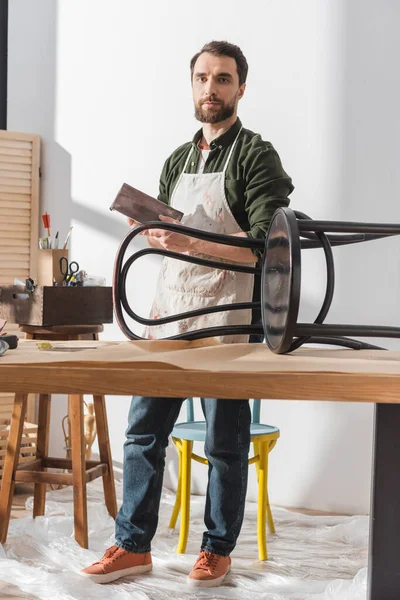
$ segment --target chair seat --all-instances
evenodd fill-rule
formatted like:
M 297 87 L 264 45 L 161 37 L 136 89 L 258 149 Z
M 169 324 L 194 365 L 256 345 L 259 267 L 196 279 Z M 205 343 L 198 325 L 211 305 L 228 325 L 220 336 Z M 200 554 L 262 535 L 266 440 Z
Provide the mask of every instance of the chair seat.
M 205 421 L 189 421 L 187 422 L 177 423 L 172 432 L 172 437 L 182 439 L 194 441 L 204 442 L 206 435 L 206 425 Z M 269 435 L 279 433 L 279 429 L 276 427 L 264 424 L 252 423 L 250 432 L 252 437 L 263 435 Z

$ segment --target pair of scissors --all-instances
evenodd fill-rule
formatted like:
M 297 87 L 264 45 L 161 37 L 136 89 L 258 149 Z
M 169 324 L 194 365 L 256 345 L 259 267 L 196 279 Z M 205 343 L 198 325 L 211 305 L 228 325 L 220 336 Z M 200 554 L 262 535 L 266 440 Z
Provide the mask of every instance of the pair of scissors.
M 80 269 L 79 264 L 75 261 L 69 262 L 66 257 L 61 257 L 59 261 L 60 271 L 63 277 L 63 281 L 62 285 L 65 286 L 70 285 L 72 277 L 76 275 Z

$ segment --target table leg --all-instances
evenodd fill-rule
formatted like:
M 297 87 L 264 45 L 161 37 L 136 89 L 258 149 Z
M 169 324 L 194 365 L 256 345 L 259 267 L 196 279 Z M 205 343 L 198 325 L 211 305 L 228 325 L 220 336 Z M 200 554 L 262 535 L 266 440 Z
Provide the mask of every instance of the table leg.
M 103 475 L 103 487 L 106 507 L 110 515 L 115 519 L 117 514 L 117 507 L 112 460 L 109 440 L 108 427 L 105 400 L 104 396 L 94 395 L 93 397 L 95 413 L 99 449 L 100 461 L 108 465 L 108 472 Z
M 369 567 L 368 600 L 398 600 L 400 596 L 400 558 L 399 547 L 400 523 L 400 404 L 376 404 L 375 409 L 375 421 L 373 475 L 371 501 L 370 539 L 369 546 Z
M 8 440 L 1 484 L 0 499 L 0 543 L 5 543 L 6 541 L 11 512 L 13 495 L 15 483 L 14 476 L 19 460 L 20 448 L 27 403 L 27 394 L 16 394 L 15 396 Z
M 39 394 L 38 428 L 37 448 L 36 457 L 39 459 L 43 459 L 48 457 L 50 419 L 50 406 L 51 396 L 46 394 Z M 34 517 L 45 515 L 46 483 L 35 483 L 34 490 L 33 518 Z
M 88 548 L 87 498 L 86 489 L 86 470 L 85 451 L 83 397 L 80 395 L 69 395 L 69 414 L 71 426 L 70 436 L 72 463 L 73 484 L 74 514 L 75 539 L 83 548 Z

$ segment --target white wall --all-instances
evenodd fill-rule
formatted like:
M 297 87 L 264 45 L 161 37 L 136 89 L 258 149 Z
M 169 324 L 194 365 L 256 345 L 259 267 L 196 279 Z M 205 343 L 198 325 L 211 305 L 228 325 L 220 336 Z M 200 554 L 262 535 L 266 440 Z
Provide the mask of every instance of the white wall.
M 395 0 L 305 0 L 283 0 L 213 3 L 212 8 L 179 0 L 139 3 L 126 0 L 59 0 L 11 0 L 10 4 L 8 129 L 40 133 L 43 138 L 42 208 L 51 212 L 53 229 L 59 229 L 62 238 L 73 223 L 72 256 L 89 272 L 105 275 L 110 285 L 115 252 L 127 229 L 123 219 L 107 210 L 123 180 L 151 194 L 157 194 L 158 178 L 164 159 L 178 145 L 190 139 L 198 126 L 193 117 L 188 63 L 191 56 L 210 39 L 227 39 L 241 46 L 250 64 L 248 87 L 239 112 L 244 125 L 273 142 L 296 186 L 291 205 L 317 218 L 400 222 L 396 193 L 399 186 L 399 73 L 396 64 L 400 44 L 396 29 L 400 6 Z M 369 499 L 372 421 L 372 406 L 348 404 L 264 401 L 261 419 L 281 427 L 282 436 L 271 457 L 270 492 L 272 503 L 346 512 L 368 512 Z M 329 321 L 394 324 L 398 321 L 399 279 L 398 239 L 335 251 L 338 283 Z M 322 255 L 311 250 L 304 258 L 301 320 L 313 320 L 322 302 L 325 279 Z M 115 461 L 121 463 L 128 399 L 109 397 L 108 402 L 112 448 Z M 158 263 L 149 260 L 132 277 L 132 285 L 137 285 L 138 307 L 145 314 L 154 286 Z M 60 400 L 52 419 L 56 428 L 52 444 L 61 454 L 59 422 L 65 411 Z M 194 473 L 194 490 L 204 491 L 207 470 L 199 466 Z M 169 451 L 166 484 L 176 482 L 176 459 Z M 123 339 L 115 324 L 105 328 L 104 339 Z M 249 493 L 255 499 L 255 482 L 252 474 Z

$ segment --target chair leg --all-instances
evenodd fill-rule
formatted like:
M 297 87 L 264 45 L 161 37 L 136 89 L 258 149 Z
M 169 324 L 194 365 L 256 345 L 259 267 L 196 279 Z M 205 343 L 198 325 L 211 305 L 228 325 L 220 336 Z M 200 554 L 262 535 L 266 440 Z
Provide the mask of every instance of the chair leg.
M 254 455 L 259 455 L 260 449 L 260 443 L 258 440 L 254 439 L 253 441 Z M 259 460 L 255 462 L 255 464 L 257 479 L 258 481 L 259 471 Z
M 181 499 L 182 477 L 182 454 L 178 446 L 176 446 L 178 453 L 178 484 L 176 493 L 175 502 L 173 510 L 169 524 L 169 528 L 174 529 L 176 525 L 177 519 L 178 518 L 181 506 Z M 178 443 L 183 443 L 180 439 Z
M 110 515 L 115 519 L 117 514 L 117 507 L 114 477 L 112 460 L 109 439 L 108 426 L 105 401 L 104 395 L 94 395 L 93 397 L 95 414 L 99 449 L 100 461 L 107 464 L 108 468 L 107 473 L 103 475 L 103 487 L 106 507 Z
M 50 418 L 50 408 L 51 396 L 47 394 L 39 394 L 39 401 L 38 424 L 37 450 L 36 455 L 37 459 L 44 459 L 48 457 Z M 41 516 L 45 514 L 46 483 L 35 483 L 34 490 L 33 517 Z
M 268 442 L 260 442 L 260 455 L 259 466 L 258 489 L 258 505 L 257 528 L 259 559 L 264 562 L 268 557 L 266 539 L 266 523 L 267 501 L 267 489 L 268 467 Z
M 268 478 L 269 458 L 269 454 L 271 450 L 272 450 L 276 443 L 276 441 L 272 441 L 274 442 L 267 443 L 268 450 L 267 459 L 267 469 L 266 492 L 266 498 L 267 516 L 269 531 L 274 534 L 276 533 L 274 522 L 271 510 L 269 498 L 268 487 Z
M 83 548 L 88 548 L 87 500 L 86 489 L 86 472 L 84 426 L 83 395 L 69 395 L 69 414 L 71 425 L 70 437 L 71 441 L 72 466 L 73 484 L 74 510 L 74 519 L 75 539 Z
M 177 549 L 177 553 L 181 554 L 185 553 L 188 537 L 190 513 L 190 501 L 191 479 L 191 459 L 193 444 L 193 442 L 188 440 L 182 440 L 182 475 L 181 498 L 181 515 L 179 539 Z
M 5 543 L 7 536 L 12 504 L 13 495 L 15 483 L 14 479 L 19 457 L 24 420 L 27 404 L 27 394 L 16 394 L 15 396 L 8 440 L 2 478 L 0 496 L 0 543 Z
M 267 520 L 269 529 L 270 533 L 276 534 L 275 526 L 271 510 L 269 498 L 268 487 L 268 478 L 269 456 L 270 448 L 268 445 L 267 464 L 267 470 L 266 491 L 266 500 Z
M 267 506 L 266 510 L 267 514 L 267 520 L 268 526 L 270 533 L 275 534 L 276 532 L 273 518 L 270 506 L 268 491 L 268 489 L 267 488 L 266 494 L 266 498 Z

